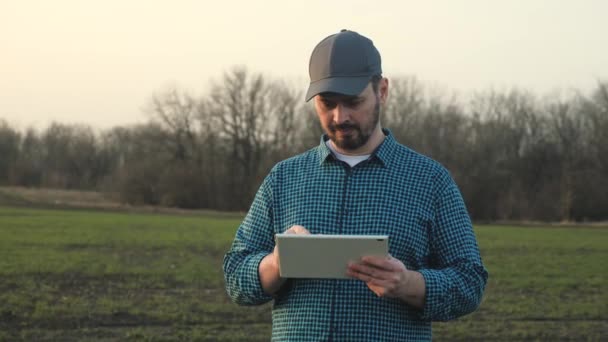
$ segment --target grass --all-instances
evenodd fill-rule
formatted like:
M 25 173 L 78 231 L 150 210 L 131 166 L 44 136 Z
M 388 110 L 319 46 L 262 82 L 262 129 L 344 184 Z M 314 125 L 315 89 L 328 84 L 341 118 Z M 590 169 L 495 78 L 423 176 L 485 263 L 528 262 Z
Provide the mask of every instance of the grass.
M 236 341 L 267 341 L 270 335 L 270 304 L 246 309 L 230 303 L 225 294 L 221 269 L 223 255 L 229 246 L 242 217 L 222 214 L 184 215 L 66 210 L 52 210 L 0 207 L 0 340 L 75 341 L 85 340 L 98 341 L 124 340 L 131 341 Z M 476 230 L 484 261 L 491 275 L 482 307 L 473 314 L 452 322 L 434 324 L 435 340 L 504 340 L 576 340 L 599 341 L 608 338 L 608 282 L 605 272 L 608 259 L 608 230 L 601 227 L 547 227 L 477 226 Z
M 453 322 L 434 325 L 436 335 L 452 340 L 541 340 L 545 341 L 566 340 L 601 341 L 608 337 L 608 293 L 605 289 L 608 283 L 605 271 L 608 260 L 608 230 L 598 227 L 593 228 L 575 227 L 538 227 L 478 226 L 476 229 L 484 262 L 491 273 L 483 304 L 480 309 L 471 315 Z

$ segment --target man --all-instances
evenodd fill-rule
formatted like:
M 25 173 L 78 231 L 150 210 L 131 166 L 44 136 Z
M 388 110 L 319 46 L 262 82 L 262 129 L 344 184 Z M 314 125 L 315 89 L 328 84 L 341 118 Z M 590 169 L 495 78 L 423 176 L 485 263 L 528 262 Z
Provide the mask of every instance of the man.
M 277 164 L 265 179 L 224 260 L 226 287 L 231 299 L 240 305 L 257 305 L 272 300 L 273 340 L 306 341 L 395 341 L 431 339 L 431 320 L 446 321 L 474 311 L 480 303 L 487 279 L 469 217 L 458 188 L 445 169 L 436 162 L 397 143 L 389 131 L 381 128 L 380 112 L 388 97 L 389 81 L 382 77 L 380 54 L 369 39 L 354 32 L 343 30 L 322 40 L 313 50 L 309 68 L 311 80 L 305 100 L 312 99 L 325 134 L 316 148 Z M 348 275 L 353 279 L 281 279 L 278 268 L 279 261 L 273 235 L 286 232 L 300 234 L 346 234 L 389 235 L 389 257 L 367 257 L 348 266 Z

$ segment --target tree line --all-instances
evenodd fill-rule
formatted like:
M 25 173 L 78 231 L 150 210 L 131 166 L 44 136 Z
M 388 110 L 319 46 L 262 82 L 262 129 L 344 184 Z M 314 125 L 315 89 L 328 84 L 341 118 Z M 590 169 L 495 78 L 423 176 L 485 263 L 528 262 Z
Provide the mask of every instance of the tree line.
M 303 92 L 284 80 L 273 79 L 240 66 L 228 71 L 201 96 L 195 96 L 177 88 L 166 89 L 152 96 L 146 107 L 150 117 L 146 123 L 97 131 L 86 125 L 54 123 L 42 130 L 29 129 L 19 131 L 0 118 L 0 185 L 89 190 L 99 190 L 116 196 L 124 203 L 224 210 L 246 210 L 263 178 L 276 162 L 316 146 L 322 133 L 312 105 L 303 103 Z M 482 91 L 466 97 L 428 86 L 411 76 L 391 79 L 389 100 L 382 112 L 381 121 L 401 143 L 442 163 L 451 173 L 461 190 L 473 219 L 490 221 L 495 220 L 589 221 L 608 219 L 608 82 L 599 81 L 590 95 L 575 90 L 541 97 L 519 89 Z

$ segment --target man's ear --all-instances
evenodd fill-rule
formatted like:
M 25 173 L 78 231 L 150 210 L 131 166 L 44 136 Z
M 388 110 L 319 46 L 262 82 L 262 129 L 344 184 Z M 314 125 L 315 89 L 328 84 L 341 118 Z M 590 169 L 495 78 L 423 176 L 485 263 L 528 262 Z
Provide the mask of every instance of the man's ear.
M 386 101 L 388 96 L 389 82 L 387 78 L 383 77 L 380 81 L 378 85 L 378 89 L 380 98 L 382 104 L 385 104 Z

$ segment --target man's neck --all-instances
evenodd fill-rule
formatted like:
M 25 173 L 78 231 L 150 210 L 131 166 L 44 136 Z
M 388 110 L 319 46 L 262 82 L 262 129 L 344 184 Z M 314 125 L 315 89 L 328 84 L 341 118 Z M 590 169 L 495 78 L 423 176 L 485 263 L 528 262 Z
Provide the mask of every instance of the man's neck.
M 362 155 L 369 155 L 385 140 L 385 136 L 379 123 L 374 130 L 372 134 L 366 143 L 362 146 L 356 149 L 344 149 L 340 148 L 333 143 L 333 141 L 331 142 L 332 146 L 337 152 L 342 154 L 351 156 Z

